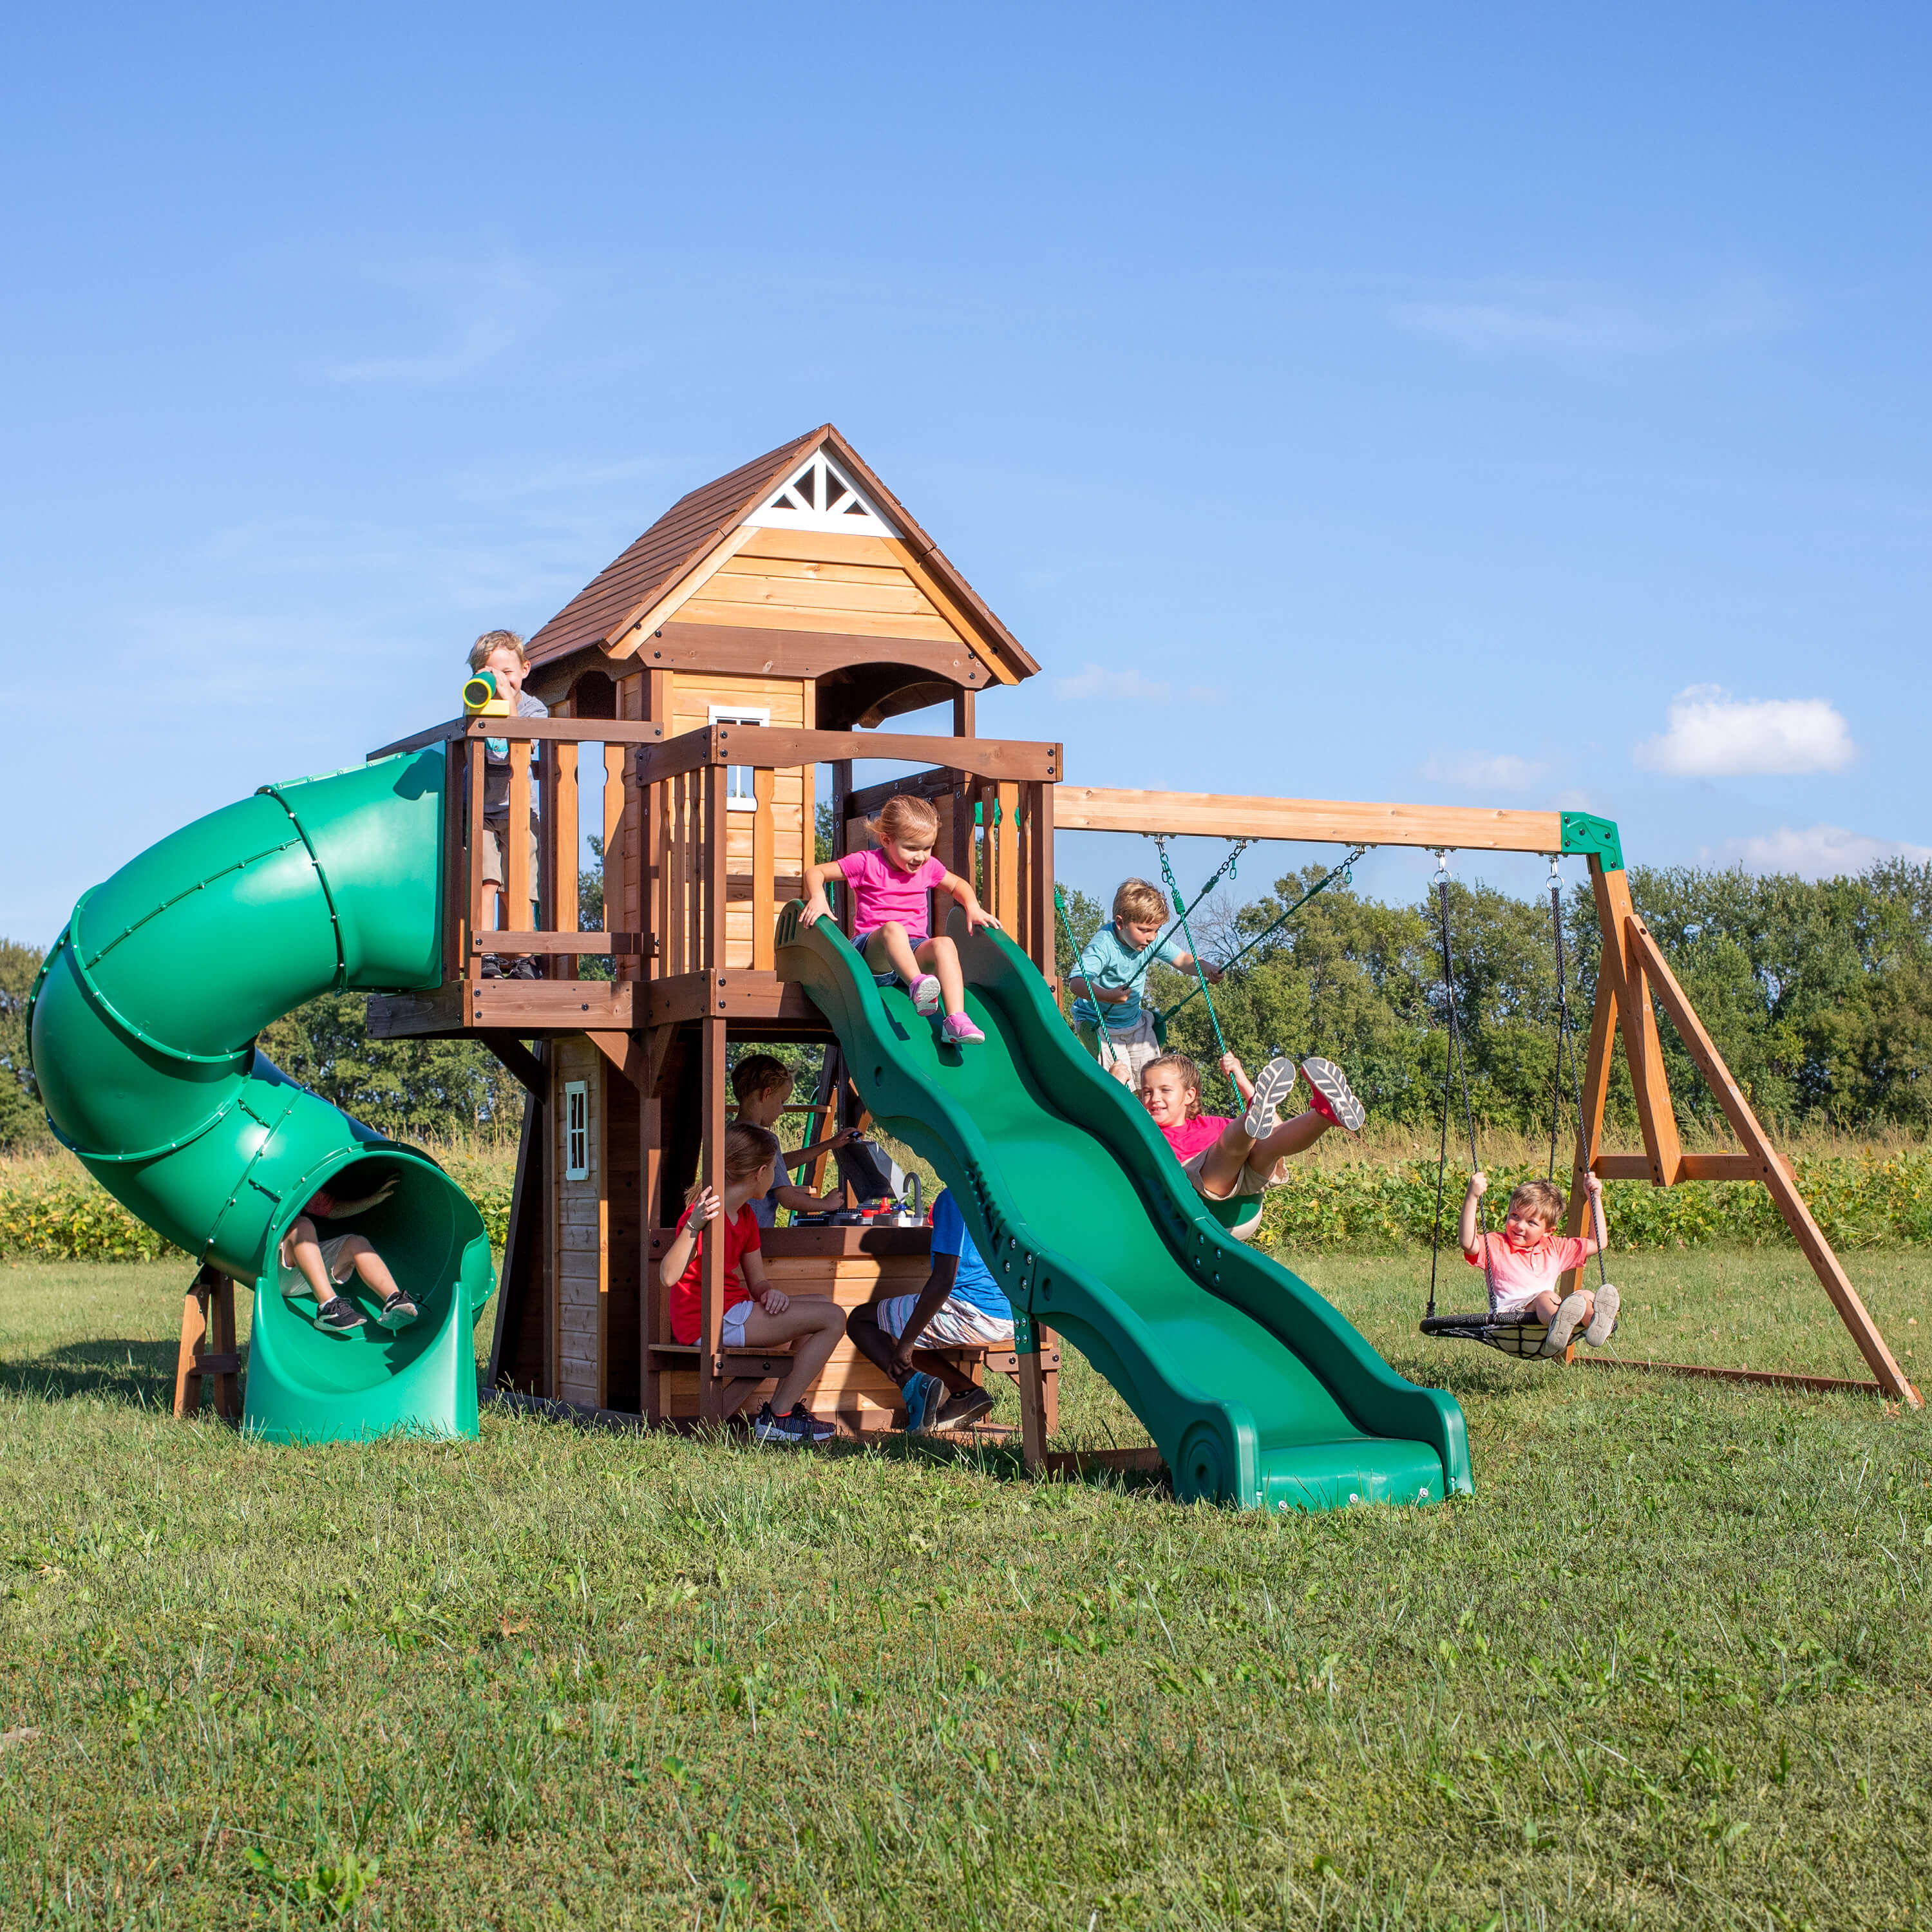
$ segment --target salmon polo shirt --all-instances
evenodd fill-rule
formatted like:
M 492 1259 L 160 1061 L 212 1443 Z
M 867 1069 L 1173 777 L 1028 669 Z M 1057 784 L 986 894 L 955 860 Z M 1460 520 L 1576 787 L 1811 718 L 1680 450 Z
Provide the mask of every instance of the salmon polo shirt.
M 1561 1274 L 1580 1265 L 1593 1251 L 1592 1246 L 1582 1238 L 1546 1236 L 1526 1250 L 1513 1247 L 1502 1232 L 1492 1231 L 1481 1236 L 1482 1246 L 1464 1253 L 1471 1266 L 1484 1268 L 1486 1249 L 1490 1274 L 1493 1284 L 1492 1312 L 1507 1315 L 1525 1309 L 1546 1290 L 1553 1292 Z

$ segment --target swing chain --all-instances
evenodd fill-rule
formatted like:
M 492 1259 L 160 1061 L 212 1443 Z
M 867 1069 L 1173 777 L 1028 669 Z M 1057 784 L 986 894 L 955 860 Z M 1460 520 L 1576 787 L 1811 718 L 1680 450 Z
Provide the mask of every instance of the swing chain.
M 1208 986 L 1204 963 L 1194 941 L 1169 858 L 1165 836 L 1155 837 L 1164 879 L 1171 895 L 1190 952 L 1193 957 L 1197 978 L 1197 988 L 1203 998 L 1221 1057 L 1226 1058 L 1229 1053 Z M 1240 1094 L 1229 1076 L 1229 1082 L 1238 1103 Z M 1238 845 L 1236 851 L 1224 865 L 1230 868 L 1240 848 Z M 1204 887 L 1193 903 L 1198 906 L 1208 889 Z M 1250 842 L 1241 841 L 1240 846 Z

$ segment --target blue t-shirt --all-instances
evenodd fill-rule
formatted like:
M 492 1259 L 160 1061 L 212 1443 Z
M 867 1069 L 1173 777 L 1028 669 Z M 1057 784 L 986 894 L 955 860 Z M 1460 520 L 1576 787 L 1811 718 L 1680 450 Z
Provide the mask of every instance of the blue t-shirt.
M 1002 1322 L 1012 1319 L 1011 1304 L 981 1258 L 967 1228 L 961 1210 L 950 1190 L 940 1195 L 932 1209 L 931 1250 L 933 1256 L 956 1256 L 958 1264 L 950 1295 Z
M 1115 924 L 1111 920 L 1097 932 L 1082 952 L 1072 971 L 1094 988 L 1112 991 L 1126 987 L 1148 956 L 1148 950 L 1135 951 L 1122 938 Z M 1124 1001 L 1099 1005 L 1085 997 L 1076 997 L 1072 1010 L 1075 1020 L 1087 1025 L 1097 1025 L 1103 1012 L 1109 1028 L 1130 1030 L 1137 1023 L 1141 1012 L 1140 991 L 1145 981 L 1144 974 Z M 1160 941 L 1151 950 L 1154 957 L 1171 964 L 1187 950 L 1178 930 Z

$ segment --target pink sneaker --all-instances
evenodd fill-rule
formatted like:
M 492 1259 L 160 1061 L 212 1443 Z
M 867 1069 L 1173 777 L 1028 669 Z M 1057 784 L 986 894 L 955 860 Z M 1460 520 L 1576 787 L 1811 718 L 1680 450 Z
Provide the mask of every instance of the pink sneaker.
M 983 1043 L 986 1035 L 964 1012 L 946 1016 L 944 1022 L 944 1035 L 949 1042 L 956 1044 Z
M 941 988 L 936 976 L 922 974 L 912 980 L 908 988 L 916 1012 L 928 1017 L 939 1010 L 941 999 Z

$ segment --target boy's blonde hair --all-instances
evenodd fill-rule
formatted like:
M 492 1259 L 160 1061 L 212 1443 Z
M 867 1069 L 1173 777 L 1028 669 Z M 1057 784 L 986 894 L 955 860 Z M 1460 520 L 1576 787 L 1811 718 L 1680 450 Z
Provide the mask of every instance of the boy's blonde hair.
M 1124 880 L 1118 889 L 1112 903 L 1112 916 L 1116 920 L 1158 926 L 1166 922 L 1168 904 L 1161 890 L 1144 879 L 1133 878 Z
M 1202 1076 L 1198 1064 L 1190 1057 L 1180 1052 L 1168 1052 L 1148 1060 L 1141 1070 L 1143 1084 L 1148 1075 L 1163 1068 L 1174 1070 L 1180 1077 L 1184 1088 L 1192 1096 L 1188 1105 L 1187 1116 L 1190 1120 L 1201 1114 L 1200 1093 Z
M 1522 1209 L 1540 1222 L 1546 1229 L 1552 1229 L 1561 1223 L 1566 1213 L 1567 1201 L 1563 1192 L 1548 1180 L 1532 1180 L 1518 1185 L 1510 1197 L 1506 1212 L 1513 1213 Z
M 731 1081 L 734 1098 L 741 1106 L 748 1097 L 781 1087 L 789 1096 L 795 1079 L 794 1071 L 772 1054 L 754 1053 L 741 1058 L 732 1070 Z
M 937 841 L 940 819 L 936 808 L 929 801 L 910 795 L 898 794 L 888 800 L 874 822 L 875 832 L 881 842 L 889 838 L 896 844 L 931 846 Z
M 500 628 L 486 632 L 477 638 L 470 650 L 468 663 L 472 673 L 482 671 L 492 653 L 500 648 L 512 651 L 527 665 L 528 655 L 525 639 L 513 630 Z
M 761 1172 L 769 1172 L 782 1152 L 778 1137 L 766 1129 L 734 1121 L 726 1126 L 724 1142 L 724 1186 L 728 1187 L 753 1178 Z M 687 1190 L 686 1204 L 694 1202 L 703 1187 L 701 1176 Z

